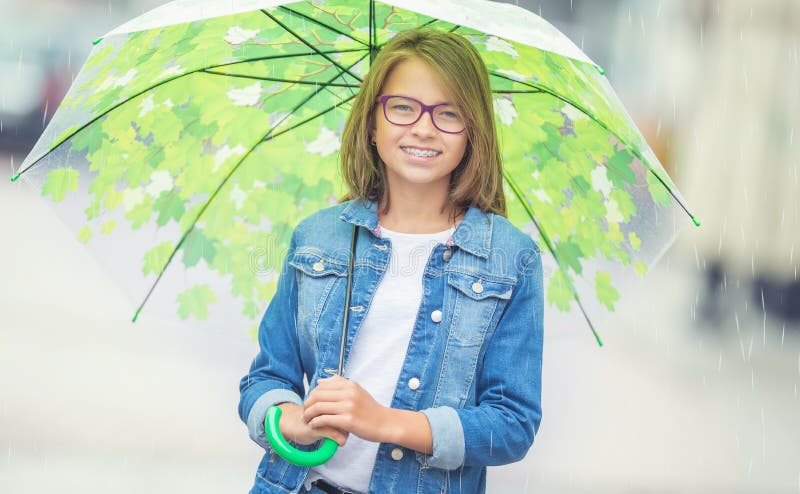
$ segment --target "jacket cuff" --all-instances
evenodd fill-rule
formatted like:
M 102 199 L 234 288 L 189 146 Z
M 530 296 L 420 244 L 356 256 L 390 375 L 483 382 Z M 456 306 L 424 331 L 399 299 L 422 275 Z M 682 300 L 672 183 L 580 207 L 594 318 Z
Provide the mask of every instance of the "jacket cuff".
M 267 411 L 270 406 L 288 402 L 303 406 L 303 401 L 297 394 L 292 391 L 285 389 L 274 389 L 262 395 L 253 405 L 248 415 L 247 422 L 248 431 L 250 438 L 266 450 L 272 449 L 267 438 L 266 439 L 264 422 L 266 417 Z
M 433 454 L 430 456 L 422 455 L 423 460 L 428 466 L 446 470 L 452 470 L 462 466 L 465 458 L 465 442 L 463 428 L 459 417 L 454 408 L 445 406 L 420 410 L 427 418 L 431 429 Z

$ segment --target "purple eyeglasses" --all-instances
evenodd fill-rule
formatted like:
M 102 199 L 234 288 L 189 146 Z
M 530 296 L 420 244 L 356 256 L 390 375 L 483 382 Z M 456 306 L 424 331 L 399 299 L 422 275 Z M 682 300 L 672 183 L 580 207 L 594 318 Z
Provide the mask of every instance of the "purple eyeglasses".
M 392 124 L 400 126 L 409 126 L 415 124 L 426 111 L 431 114 L 433 124 L 439 131 L 450 134 L 458 134 L 464 131 L 466 127 L 463 116 L 456 106 L 450 103 L 442 103 L 434 105 L 427 105 L 414 98 L 401 95 L 381 95 L 375 101 L 382 104 L 385 118 Z

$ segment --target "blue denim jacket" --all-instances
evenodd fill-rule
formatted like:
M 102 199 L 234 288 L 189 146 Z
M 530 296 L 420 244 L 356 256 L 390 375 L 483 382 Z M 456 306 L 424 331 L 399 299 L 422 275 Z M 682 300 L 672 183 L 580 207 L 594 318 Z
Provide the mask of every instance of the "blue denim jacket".
M 432 430 L 433 452 L 427 455 L 392 444 L 380 444 L 368 492 L 372 494 L 484 493 L 487 466 L 505 464 L 521 460 L 531 446 L 542 416 L 540 403 L 543 330 L 542 274 L 540 252 L 533 240 L 500 216 L 471 207 L 453 235 L 453 246 L 437 245 L 428 259 L 423 276 L 423 296 L 391 406 L 395 408 L 420 411 L 427 416 Z M 377 203 L 353 200 L 320 211 L 303 220 L 294 231 L 274 295 L 261 322 L 258 339 L 260 350 L 240 385 L 239 415 L 248 427 L 251 437 L 267 451 L 258 467 L 252 493 L 299 493 L 309 468 L 292 465 L 273 452 L 264 434 L 264 419 L 268 406 L 283 402 L 301 403 L 307 394 L 303 378 L 313 390 L 318 378 L 330 376 L 337 367 L 352 227 L 359 227 L 346 353 L 346 359 L 390 258 L 391 242 L 377 235 Z

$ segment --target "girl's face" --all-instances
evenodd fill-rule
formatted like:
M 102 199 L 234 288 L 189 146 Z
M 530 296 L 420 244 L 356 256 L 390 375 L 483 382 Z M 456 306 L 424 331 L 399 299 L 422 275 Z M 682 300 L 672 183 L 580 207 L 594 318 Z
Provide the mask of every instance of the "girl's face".
M 416 190 L 423 188 L 429 191 L 447 191 L 451 172 L 456 168 L 463 158 L 467 144 L 467 130 L 457 134 L 444 133 L 434 126 L 430 112 L 424 112 L 416 123 L 405 126 L 395 125 L 387 120 L 379 101 L 375 107 L 375 124 L 372 134 L 375 140 L 378 152 L 387 169 L 388 188 L 393 189 L 411 187 Z M 440 82 L 437 74 L 421 59 L 411 58 L 396 65 L 385 80 L 381 95 L 399 95 L 411 97 L 427 105 L 452 102 L 451 95 L 446 92 Z M 452 117 L 453 113 L 447 113 L 447 117 Z

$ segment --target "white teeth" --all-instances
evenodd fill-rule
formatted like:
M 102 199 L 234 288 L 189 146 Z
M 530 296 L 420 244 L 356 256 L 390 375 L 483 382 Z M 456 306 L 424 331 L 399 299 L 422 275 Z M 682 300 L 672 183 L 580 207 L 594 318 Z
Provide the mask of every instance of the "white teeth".
M 422 150 L 411 148 L 400 148 L 405 152 L 414 156 L 421 157 L 432 157 L 441 154 L 440 152 L 429 150 Z

